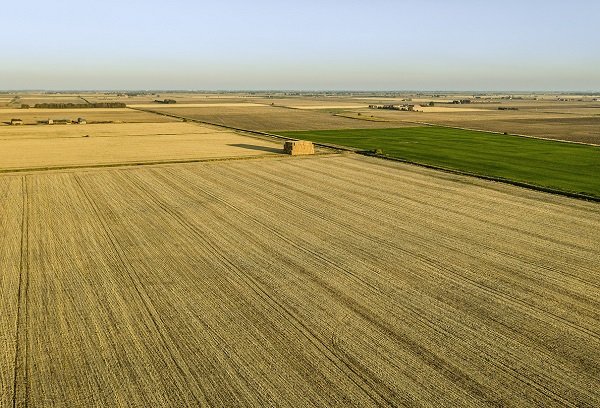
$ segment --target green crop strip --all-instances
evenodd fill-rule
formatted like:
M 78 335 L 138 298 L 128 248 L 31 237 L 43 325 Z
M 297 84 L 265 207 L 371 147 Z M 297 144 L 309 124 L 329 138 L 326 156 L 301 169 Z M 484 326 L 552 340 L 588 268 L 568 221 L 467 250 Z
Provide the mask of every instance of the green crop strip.
M 277 132 L 281 135 L 321 143 L 328 143 L 370 151 L 381 150 L 386 156 L 423 164 L 490 177 L 494 177 L 564 191 L 600 197 L 600 147 L 522 137 L 440 127 L 420 127 L 385 129 L 326 130 L 321 131 Z

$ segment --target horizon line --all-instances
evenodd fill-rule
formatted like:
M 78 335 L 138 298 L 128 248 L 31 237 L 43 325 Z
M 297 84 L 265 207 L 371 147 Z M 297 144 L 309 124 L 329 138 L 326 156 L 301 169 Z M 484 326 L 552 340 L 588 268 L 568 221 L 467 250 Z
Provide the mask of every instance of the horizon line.
M 490 90 L 468 90 L 470 89 L 442 90 L 413 89 L 387 90 L 376 89 L 370 90 L 356 90 L 348 89 L 344 90 L 322 89 L 218 89 L 123 89 L 48 89 L 40 88 L 38 89 L 0 89 L 0 93 L 29 93 L 33 92 L 54 93 L 142 93 L 154 93 L 158 92 L 169 93 L 271 93 L 292 92 L 296 93 L 300 92 L 305 93 L 426 93 L 471 93 L 475 94 L 490 93 L 498 94 L 503 93 L 542 94 L 546 93 L 553 94 L 600 94 L 600 90 Z

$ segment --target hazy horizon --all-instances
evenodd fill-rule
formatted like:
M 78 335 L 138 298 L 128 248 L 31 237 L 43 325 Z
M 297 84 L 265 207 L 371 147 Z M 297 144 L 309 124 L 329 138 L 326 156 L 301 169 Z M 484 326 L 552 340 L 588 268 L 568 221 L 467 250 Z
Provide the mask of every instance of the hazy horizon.
M 69 94 L 84 93 L 122 93 L 126 94 L 141 93 L 200 93 L 230 94 L 253 93 L 303 93 L 301 94 L 322 93 L 341 94 L 345 93 L 384 94 L 430 94 L 451 95 L 456 94 L 507 95 L 511 94 L 518 95 L 541 95 L 545 94 L 568 95 L 595 95 L 600 94 L 600 91 L 590 90 L 538 90 L 534 91 L 530 90 L 471 90 L 467 89 L 459 90 L 432 90 L 428 89 L 398 90 L 383 90 L 371 89 L 361 90 L 341 89 L 337 90 L 325 89 L 234 89 L 227 90 L 223 89 L 114 89 L 85 89 L 0 89 L 0 94 L 25 93 Z
M 0 67 L 0 90 L 84 91 L 198 90 L 203 91 L 301 91 L 396 92 L 406 90 L 433 92 L 596 92 L 600 90 L 600 55 L 595 49 L 600 40 L 596 17 L 600 14 L 600 4 L 592 1 L 507 1 L 482 4 L 473 0 L 423 0 L 419 2 L 378 0 L 367 3 L 355 1 L 309 1 L 284 3 L 267 0 L 248 3 L 237 0 L 210 3 L 177 0 L 167 3 L 153 0 L 120 2 L 113 0 L 84 4 L 71 0 L 61 0 L 50 3 L 33 1 L 26 6 L 11 2 L 4 6 L 4 35 L 0 37 L 0 46 L 4 53 Z

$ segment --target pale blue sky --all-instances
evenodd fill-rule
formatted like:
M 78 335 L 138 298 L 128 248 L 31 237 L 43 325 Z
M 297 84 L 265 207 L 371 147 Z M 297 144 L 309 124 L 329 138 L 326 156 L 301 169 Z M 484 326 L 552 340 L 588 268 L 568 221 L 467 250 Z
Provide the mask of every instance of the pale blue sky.
M 226 0 L 210 2 L 185 0 L 76 1 L 72 0 L 39 1 L 21 0 L 2 5 L 0 30 L 0 89 L 112 89 L 251 90 L 270 89 L 327 90 L 574 90 L 600 91 L 600 0 L 545 1 L 529 0 L 388 0 L 254 1 Z

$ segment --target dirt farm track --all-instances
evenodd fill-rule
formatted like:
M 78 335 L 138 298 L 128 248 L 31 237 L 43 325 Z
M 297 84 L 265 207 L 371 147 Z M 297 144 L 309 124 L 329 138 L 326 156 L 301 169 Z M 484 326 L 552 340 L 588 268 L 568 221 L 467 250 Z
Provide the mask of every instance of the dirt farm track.
M 183 406 L 483 406 L 600 407 L 600 208 L 597 204 L 351 154 L 288 158 L 275 154 L 260 159 L 146 166 L 7 173 L 0 175 L 0 391 L 0 407 Z

